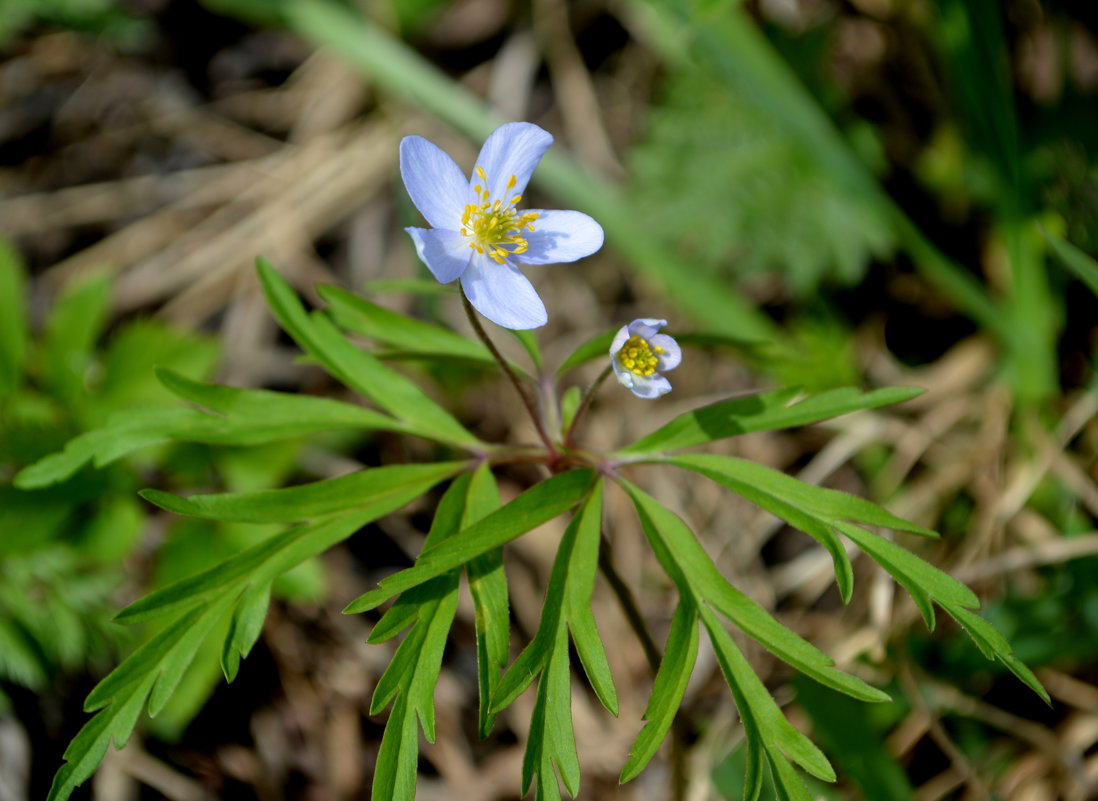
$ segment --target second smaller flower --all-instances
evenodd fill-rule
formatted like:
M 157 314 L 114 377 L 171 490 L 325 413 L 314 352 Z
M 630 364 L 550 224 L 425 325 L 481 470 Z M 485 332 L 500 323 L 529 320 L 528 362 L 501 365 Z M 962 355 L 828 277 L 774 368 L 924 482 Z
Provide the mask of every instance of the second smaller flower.
M 611 364 L 617 380 L 639 397 L 647 399 L 657 398 L 671 391 L 671 383 L 661 374 L 677 367 L 681 360 L 681 349 L 671 336 L 658 333 L 661 328 L 667 325 L 667 320 L 640 318 L 621 328 L 615 336 L 610 347 Z

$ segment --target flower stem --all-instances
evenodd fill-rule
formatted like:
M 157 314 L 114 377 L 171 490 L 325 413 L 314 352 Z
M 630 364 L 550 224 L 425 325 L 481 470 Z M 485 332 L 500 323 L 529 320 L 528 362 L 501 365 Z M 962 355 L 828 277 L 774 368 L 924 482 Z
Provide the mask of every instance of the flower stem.
M 598 389 L 612 371 L 612 365 L 608 365 L 592 383 L 588 387 L 584 393 L 567 431 L 564 436 L 563 442 L 566 448 L 571 447 L 574 443 L 574 437 L 579 425 L 580 421 L 591 402 Z
M 549 454 L 550 468 L 558 461 L 560 454 L 547 432 L 533 401 L 517 376 L 501 353 L 489 337 L 480 322 L 475 311 L 467 297 L 462 292 L 462 301 L 469 320 L 479 339 L 484 343 L 500 366 L 514 387 L 533 422 L 540 438 Z

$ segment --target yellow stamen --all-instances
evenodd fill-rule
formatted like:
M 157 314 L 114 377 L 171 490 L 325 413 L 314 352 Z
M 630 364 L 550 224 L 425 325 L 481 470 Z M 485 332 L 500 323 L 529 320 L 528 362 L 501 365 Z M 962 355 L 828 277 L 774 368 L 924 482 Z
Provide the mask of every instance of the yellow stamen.
M 647 340 L 639 336 L 634 335 L 626 342 L 617 355 L 620 364 L 626 369 L 638 376 L 645 377 L 653 375 L 656 371 L 658 364 L 658 358 L 656 354 L 661 354 L 665 352 L 663 348 L 658 347 L 652 348 Z
M 530 245 L 522 233 L 534 231 L 532 224 L 540 215 L 536 212 L 527 212 L 520 215 L 514 207 L 523 197 L 517 193 L 505 204 L 501 199 L 491 200 L 486 173 L 482 166 L 476 166 L 475 173 L 483 183 L 472 187 L 478 201 L 466 205 L 461 217 L 461 233 L 470 239 L 469 246 L 481 254 L 485 253 L 499 264 L 505 264 L 509 255 L 526 252 Z M 507 182 L 506 191 L 512 190 L 517 184 L 517 176 L 511 175 Z

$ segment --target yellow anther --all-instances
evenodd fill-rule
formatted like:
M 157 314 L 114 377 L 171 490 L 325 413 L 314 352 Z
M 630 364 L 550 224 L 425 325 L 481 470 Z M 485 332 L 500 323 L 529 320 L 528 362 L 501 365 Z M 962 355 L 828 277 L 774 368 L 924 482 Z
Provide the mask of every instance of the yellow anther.
M 638 376 L 645 377 L 653 375 L 658 367 L 658 358 L 656 354 L 663 353 L 664 349 L 657 347 L 654 350 L 646 339 L 635 335 L 630 337 L 619 352 L 618 357 L 619 363 L 626 369 Z
M 486 254 L 499 264 L 504 264 L 511 254 L 527 252 L 529 244 L 523 234 L 534 230 L 532 224 L 540 215 L 536 212 L 527 212 L 520 215 L 514 207 L 523 197 L 516 193 L 507 202 L 501 199 L 491 200 L 486 173 L 483 167 L 477 166 L 474 171 L 481 181 L 472 188 L 478 201 L 466 205 L 461 216 L 461 233 L 469 239 L 469 246 L 479 253 Z M 517 177 L 513 175 L 508 178 L 505 191 L 510 192 L 517 184 Z

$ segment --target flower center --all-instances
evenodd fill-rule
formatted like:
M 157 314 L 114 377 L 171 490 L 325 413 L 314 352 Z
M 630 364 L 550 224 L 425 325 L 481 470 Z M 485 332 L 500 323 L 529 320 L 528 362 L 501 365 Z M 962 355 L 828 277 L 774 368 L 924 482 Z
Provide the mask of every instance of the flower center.
M 521 233 L 534 231 L 532 224 L 540 215 L 536 212 L 528 212 L 520 215 L 515 207 L 523 197 L 518 193 L 505 203 L 501 200 L 491 200 L 484 168 L 477 166 L 475 171 L 481 182 L 473 187 L 478 200 L 474 203 L 467 204 L 463 212 L 461 234 L 471 239 L 469 246 L 479 253 L 486 254 L 498 263 L 503 265 L 510 254 L 525 252 L 528 248 L 528 241 Z M 508 181 L 506 191 L 512 190 L 518 181 L 513 174 Z
M 643 377 L 650 376 L 655 373 L 658 365 L 658 355 L 664 353 L 665 349 L 661 347 L 652 348 L 647 340 L 639 336 L 634 335 L 628 339 L 617 355 L 620 364 L 635 375 Z

